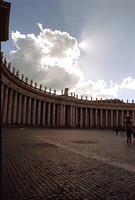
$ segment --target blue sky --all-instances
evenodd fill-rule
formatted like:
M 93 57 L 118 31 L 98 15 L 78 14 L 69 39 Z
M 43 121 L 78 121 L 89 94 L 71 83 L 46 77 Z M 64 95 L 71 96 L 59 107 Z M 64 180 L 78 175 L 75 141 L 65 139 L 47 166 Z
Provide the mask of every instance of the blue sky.
M 135 0 L 50 0 L 11 0 L 11 5 L 9 34 L 10 38 L 6 43 L 2 42 L 2 49 L 9 62 L 20 71 L 20 77 L 22 73 L 28 77 L 29 81 L 32 79 L 38 83 L 48 87 L 59 91 L 69 86 L 70 91 L 80 95 L 96 98 L 115 98 L 132 101 L 135 97 L 135 12 Z

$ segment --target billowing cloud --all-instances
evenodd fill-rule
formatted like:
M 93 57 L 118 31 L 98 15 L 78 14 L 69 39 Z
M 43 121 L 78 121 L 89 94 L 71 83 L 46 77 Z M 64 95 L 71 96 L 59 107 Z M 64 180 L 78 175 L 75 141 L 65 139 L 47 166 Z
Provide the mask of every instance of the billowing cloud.
M 25 74 L 30 80 L 32 79 L 39 84 L 42 84 L 55 89 L 61 89 L 67 87 L 71 88 L 75 86 L 83 77 L 83 73 L 77 68 L 76 63 L 79 56 L 80 52 L 78 48 L 76 39 L 71 36 L 67 33 L 58 31 L 57 30 L 53 31 L 50 29 L 43 29 L 42 25 L 38 24 L 40 31 L 39 35 L 37 37 L 33 34 L 28 34 L 26 35 L 22 34 L 18 31 L 12 33 L 12 38 L 16 47 L 16 51 L 10 51 L 10 60 L 13 66 L 15 66 L 20 72 L 20 74 Z
M 90 81 L 92 80 L 84 81 L 84 73 L 80 70 L 78 62 L 80 54 L 80 49 L 85 48 L 90 51 L 89 47 L 87 46 L 87 42 L 84 41 L 78 45 L 77 40 L 71 36 L 67 33 L 56 30 L 54 31 L 50 29 L 44 29 L 40 23 L 38 24 L 40 31 L 38 37 L 33 34 L 28 34 L 26 35 L 22 34 L 18 31 L 12 33 L 12 38 L 16 47 L 16 50 L 10 52 L 10 56 L 8 59 L 16 69 L 20 71 L 20 77 L 22 73 L 29 78 L 29 84 L 31 79 L 33 81 L 43 85 L 43 87 L 47 86 L 47 88 L 57 89 L 59 91 L 68 87 L 72 93 L 73 92 L 79 95 L 88 96 L 88 100 L 91 97 L 100 99 L 101 98 L 117 98 L 119 91 L 125 88 L 135 90 L 135 79 L 128 77 L 124 79 L 120 84 L 116 84 L 111 81 L 110 80 L 109 85 L 105 80 Z M 93 49 L 97 49 L 96 45 Z
M 111 83 L 113 82 L 111 80 L 108 89 L 107 87 L 107 83 L 103 80 L 99 80 L 96 82 L 89 80 L 90 81 L 80 83 L 79 82 L 75 88 L 73 88 L 72 92 L 78 91 L 76 92 L 80 95 L 87 96 L 88 100 L 89 99 L 92 97 L 94 99 L 98 98 L 99 99 L 103 98 L 104 99 L 108 98 L 112 99 L 116 97 L 117 97 L 119 88 L 119 85 Z

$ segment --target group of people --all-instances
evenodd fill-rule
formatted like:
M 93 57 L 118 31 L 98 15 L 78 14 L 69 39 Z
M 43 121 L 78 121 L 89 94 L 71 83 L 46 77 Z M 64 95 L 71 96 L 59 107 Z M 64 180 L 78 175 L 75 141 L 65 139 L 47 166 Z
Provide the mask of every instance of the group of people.
M 119 130 L 122 136 L 123 132 L 126 132 L 127 139 L 127 143 L 130 142 L 131 144 L 132 139 L 132 135 L 133 133 L 134 142 L 135 144 L 135 127 L 131 127 L 131 125 L 126 125 L 128 126 L 124 128 L 120 127 L 117 126 L 115 129 L 116 135 L 118 135 Z

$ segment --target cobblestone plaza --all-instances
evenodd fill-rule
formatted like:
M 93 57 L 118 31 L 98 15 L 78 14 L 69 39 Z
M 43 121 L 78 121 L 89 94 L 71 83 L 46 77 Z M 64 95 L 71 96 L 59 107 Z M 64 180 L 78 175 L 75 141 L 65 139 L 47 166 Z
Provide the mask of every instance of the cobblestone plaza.
M 94 129 L 56 129 L 34 128 L 17 128 L 2 128 L 2 200 L 12 199 L 15 200 L 35 199 L 37 200 L 42 199 L 49 200 L 53 199 L 62 200 L 66 200 L 70 199 L 83 200 L 95 199 L 108 200 L 118 199 L 125 200 L 135 200 L 135 143 L 126 143 L 126 137 L 123 135 L 116 135 L 114 131 L 106 130 L 103 131 Z

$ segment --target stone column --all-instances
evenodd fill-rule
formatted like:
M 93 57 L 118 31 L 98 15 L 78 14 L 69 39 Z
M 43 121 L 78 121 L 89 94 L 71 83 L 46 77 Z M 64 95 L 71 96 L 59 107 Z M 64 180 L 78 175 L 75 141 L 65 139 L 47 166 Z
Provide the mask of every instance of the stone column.
M 103 125 L 103 110 L 101 108 L 100 113 L 100 124 L 102 128 Z
M 63 124 L 63 105 L 61 103 L 60 108 L 60 126 L 64 125 Z
M 30 126 L 31 120 L 31 98 L 29 96 L 28 103 L 27 116 L 27 124 L 29 124 Z
M 108 110 L 106 108 L 106 127 L 108 127 Z
M 1 115 L 2 117 L 2 113 L 3 103 L 4 91 L 4 85 L 5 84 L 1 83 Z
M 4 99 L 3 107 L 2 116 L 2 122 L 5 123 L 6 123 L 7 115 L 7 111 L 8 97 L 8 87 L 5 88 Z
M 56 122 L 57 126 L 59 126 L 59 122 L 60 116 L 59 107 L 60 105 L 58 103 L 57 108 L 57 112 L 56 110 L 57 114 L 57 117 Z
M 19 94 L 19 99 L 18 108 L 17 119 L 17 123 L 20 124 L 21 122 L 21 115 L 22 101 L 22 94 Z
M 73 127 L 75 127 L 75 106 L 74 105 L 72 109 L 72 113 L 73 121 L 72 119 L 73 123 Z
M 47 114 L 47 125 L 50 126 L 50 111 L 51 105 L 52 104 L 48 103 Z
M 9 95 L 8 108 L 7 119 L 7 123 L 10 124 L 11 124 L 11 120 L 12 106 L 12 100 L 13 94 L 13 90 L 10 90 Z
M 42 105 L 42 125 L 45 125 L 45 121 L 46 111 L 46 102 L 43 102 Z
M 123 127 L 124 126 L 123 115 L 123 110 L 121 110 L 121 126 Z
M 132 110 L 132 117 L 133 127 L 135 123 L 134 118 L 134 110 Z
M 65 127 L 65 105 L 63 105 L 63 124 Z
M 90 110 L 90 126 L 91 128 L 93 124 L 92 121 L 92 107 Z
M 97 107 L 95 110 L 95 125 L 97 128 Z
M 116 110 L 116 126 L 118 126 L 118 110 Z
M 70 125 L 72 128 L 72 106 L 70 106 Z
M 40 124 L 41 112 L 41 101 L 39 99 L 38 103 L 37 107 L 38 105 L 37 110 L 37 124 L 39 125 Z
M 32 122 L 31 120 L 32 125 L 35 125 L 36 113 L 36 99 L 33 99 L 32 110 Z
M 55 111 L 56 107 L 55 109 L 55 103 L 53 103 L 53 107 L 52 120 L 52 126 L 55 126 Z
M 87 112 L 87 108 L 85 108 L 85 127 L 89 126 L 88 125 L 88 119 Z
M 113 110 L 111 110 L 111 127 L 113 127 Z
M 80 125 L 81 129 L 83 125 L 82 123 L 82 119 L 83 115 L 82 113 L 83 109 L 81 106 L 80 111 Z
M 15 90 L 14 94 L 13 103 L 13 112 L 12 123 L 16 123 L 17 113 L 17 92 Z
M 25 124 L 26 122 L 26 108 L 27 96 L 24 96 L 23 103 L 22 117 L 22 124 Z
M 78 107 L 76 107 L 76 126 L 78 126 Z

